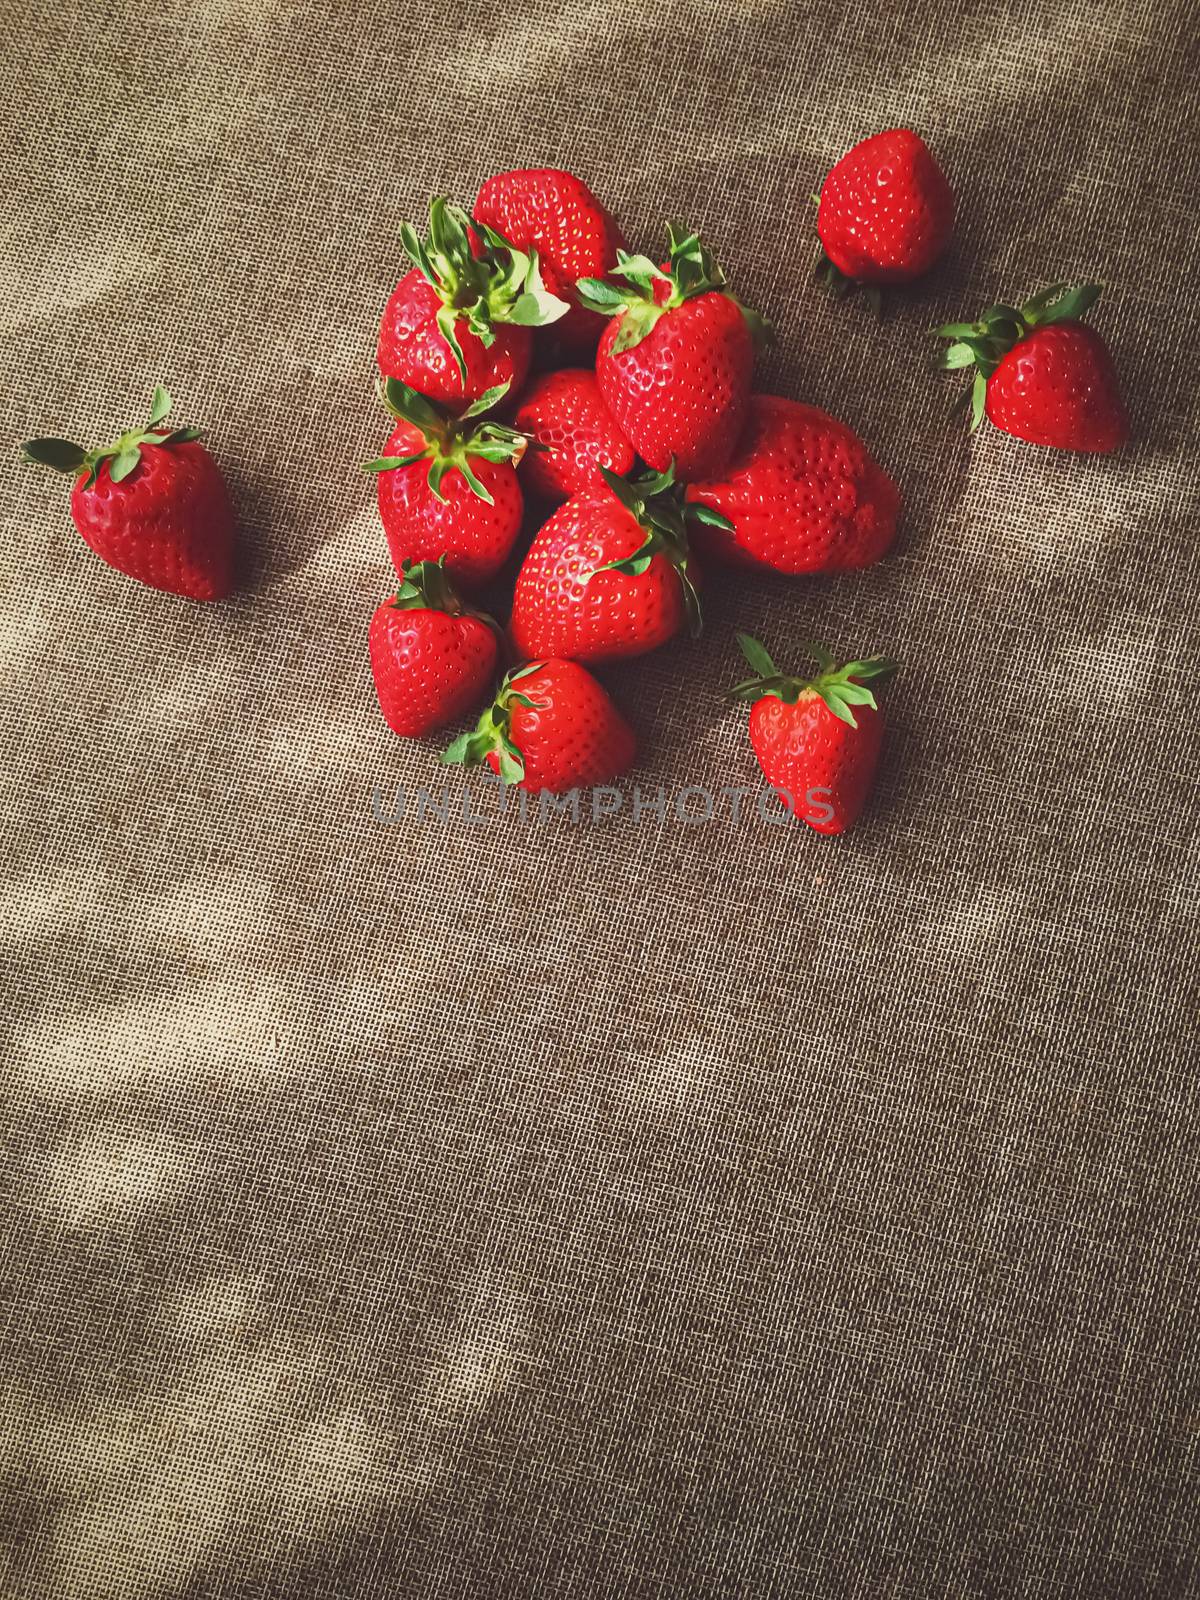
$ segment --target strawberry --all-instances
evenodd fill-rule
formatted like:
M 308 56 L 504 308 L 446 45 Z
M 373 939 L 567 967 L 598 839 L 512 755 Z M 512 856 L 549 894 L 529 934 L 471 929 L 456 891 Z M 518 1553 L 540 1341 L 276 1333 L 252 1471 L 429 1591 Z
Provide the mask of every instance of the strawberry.
M 820 669 L 816 677 L 805 680 L 780 674 L 762 644 L 747 635 L 737 634 L 739 645 L 756 675 L 731 691 L 738 698 L 753 701 L 749 727 L 750 740 L 761 769 L 785 806 L 821 834 L 844 833 L 860 815 L 869 791 L 883 739 L 884 719 L 867 684 L 897 670 L 895 662 L 876 656 L 837 667 L 826 650 L 814 650 Z
M 200 441 L 202 431 L 192 426 L 169 430 L 161 426 L 172 407 L 171 395 L 161 385 L 155 389 L 146 426 L 127 431 L 109 445 L 89 451 L 57 437 L 32 440 L 21 447 L 27 459 L 76 477 L 71 496 L 72 519 L 85 542 L 105 563 L 148 586 L 201 601 L 226 597 L 233 588 L 234 511 L 221 472 Z
M 710 522 L 696 538 L 701 552 L 742 565 L 765 567 L 789 574 L 829 572 L 866 566 L 880 559 L 893 541 L 900 504 L 899 491 L 850 428 L 814 407 L 773 395 L 754 395 L 739 451 L 725 475 L 692 484 L 686 493 L 690 504 L 708 506 L 728 518 L 728 532 Z
M 443 727 L 481 701 L 494 677 L 497 658 L 496 626 L 482 614 L 466 609 L 445 575 L 442 561 L 404 562 L 400 590 L 374 612 L 368 635 L 369 652 L 380 709 L 389 726 L 400 736 L 419 736 Z
M 503 566 L 520 532 L 524 503 L 515 468 L 529 443 L 525 436 L 506 426 L 478 418 L 504 397 L 503 387 L 485 393 L 459 417 L 446 414 L 397 379 L 387 379 L 382 392 L 385 405 L 399 420 L 385 447 L 387 453 L 366 464 L 365 470 L 376 473 L 380 514 L 394 564 L 400 573 L 406 561 L 445 558 L 448 573 L 470 587 L 486 582 Z
M 664 271 L 646 258 L 620 252 L 614 273 L 628 280 L 624 285 L 593 278 L 579 281 L 582 303 L 613 318 L 601 339 L 595 368 L 603 398 L 624 434 L 647 463 L 660 473 L 672 464 L 680 481 L 721 472 L 734 452 L 747 413 L 754 358 L 754 330 L 766 329 L 761 319 L 724 290 L 725 278 L 696 235 L 670 228 L 670 259 Z
M 384 309 L 376 355 L 381 372 L 458 411 L 492 389 L 504 384 L 515 391 L 524 380 L 531 358 L 531 327 L 544 325 L 566 314 L 567 302 L 550 294 L 542 281 L 536 252 L 525 253 L 492 236 L 482 242 L 463 211 L 440 198 L 431 201 L 428 242 L 421 240 L 409 223 L 400 230 L 404 247 L 416 265 L 399 283 Z
M 630 768 L 637 752 L 635 734 L 602 687 L 586 669 L 573 661 L 551 659 L 528 664 L 506 677 L 493 703 L 484 711 L 474 731 L 459 736 L 442 755 L 446 763 L 474 764 L 482 760 L 505 782 L 531 792 L 546 791 L 557 794 L 609 782 Z
M 524 251 L 537 251 L 546 285 L 552 294 L 569 302 L 571 308 L 553 329 L 562 350 L 578 356 L 593 353 L 604 327 L 604 319 L 582 307 L 575 287 L 580 278 L 603 275 L 614 265 L 625 242 L 617 224 L 582 181 L 567 172 L 554 169 L 520 169 L 492 176 L 481 188 L 474 207 L 474 219 Z
M 601 468 L 604 482 L 598 490 L 584 491 L 559 508 L 534 538 L 516 581 L 510 632 L 519 654 L 529 657 L 560 656 L 589 662 L 643 654 L 670 640 L 687 621 L 694 636 L 700 628 L 696 565 L 689 556 L 684 507 L 670 472 L 627 480 Z M 692 510 L 698 518 L 717 517 L 705 506 Z
M 879 133 L 859 143 L 837 162 L 825 179 L 819 199 L 817 229 L 822 247 L 817 274 L 829 285 L 842 289 L 855 282 L 871 285 L 906 282 L 923 275 L 943 253 L 953 229 L 955 203 L 952 190 L 930 151 L 917 133 L 901 128 Z
M 526 487 L 548 501 L 562 501 L 583 490 L 603 490 L 599 466 L 624 476 L 634 467 L 635 453 L 605 406 L 593 371 L 569 368 L 547 373 L 535 379 L 526 389 L 513 419 L 514 426 L 544 448 L 527 454 L 522 471 Z
M 950 370 L 976 367 L 971 394 L 972 432 L 986 415 L 996 427 L 1025 441 L 1054 448 L 1093 453 L 1110 453 L 1128 441 L 1129 425 L 1112 359 L 1100 336 L 1078 320 L 1099 297 L 1102 289 L 1093 283 L 1072 287 L 1060 283 L 1050 286 L 1018 308 L 1000 304 L 989 307 L 975 324 L 948 324 L 937 331 L 952 342 L 941 358 L 941 366 Z

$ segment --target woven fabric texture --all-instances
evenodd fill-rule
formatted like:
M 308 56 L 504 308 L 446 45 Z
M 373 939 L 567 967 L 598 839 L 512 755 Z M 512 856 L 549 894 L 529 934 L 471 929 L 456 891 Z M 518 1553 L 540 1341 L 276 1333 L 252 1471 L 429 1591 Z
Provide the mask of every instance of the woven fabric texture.
M 1178 1597 L 1197 1593 L 1196 1151 L 1197 489 L 1194 418 L 1199 114 L 1194 9 L 1150 0 L 883 5 L 716 0 L 420 7 L 407 0 L 8 4 L 4 14 L 3 507 L 3 1073 L 0 1079 L 0 1592 L 9 1600 L 475 1600 L 600 1596 Z M 602 675 L 641 735 L 640 792 L 668 808 L 599 822 L 498 815 L 480 779 L 444 774 L 429 744 L 393 738 L 375 709 L 364 630 L 393 579 L 363 462 L 388 434 L 371 389 L 378 312 L 403 266 L 396 230 L 437 192 L 468 202 L 488 172 L 560 164 L 587 179 L 641 249 L 659 250 L 668 215 L 700 227 L 740 293 L 778 327 L 757 382 L 844 416 L 904 489 L 904 535 L 878 568 L 834 580 L 712 583 L 706 636 Z M 65 482 L 16 461 L 16 442 L 46 432 L 97 443 L 140 417 L 156 380 L 176 394 L 178 421 L 204 423 L 239 504 L 243 575 L 234 600 L 205 608 L 142 589 L 92 559 L 70 525 Z M 671 810 L 680 787 L 755 783 L 733 628 L 799 665 L 805 641 L 899 657 L 885 759 L 868 819 L 840 841 L 748 816 L 687 826 Z M 1094 316 L 1123 374 L 1135 439 L 1107 460 L 1053 454 L 946 416 L 959 379 L 932 372 L 930 327 L 1060 278 L 1106 285 Z M 960 222 L 949 259 L 878 321 L 812 281 L 813 188 L 850 143 L 897 123 L 925 134 L 958 191 Z M 396 813 L 395 791 L 469 791 L 483 820 Z

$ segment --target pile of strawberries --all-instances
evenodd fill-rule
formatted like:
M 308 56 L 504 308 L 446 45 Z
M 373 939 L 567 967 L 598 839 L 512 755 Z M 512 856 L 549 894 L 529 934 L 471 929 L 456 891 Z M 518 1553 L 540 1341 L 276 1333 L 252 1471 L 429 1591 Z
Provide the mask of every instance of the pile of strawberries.
M 665 260 L 630 253 L 617 223 L 578 177 L 546 169 L 504 172 L 483 183 L 470 214 L 442 199 L 432 201 L 426 238 L 406 224 L 401 237 L 413 264 L 387 301 L 378 340 L 381 397 L 395 423 L 382 455 L 373 461 L 380 515 L 401 585 L 372 617 L 368 645 L 381 711 L 398 735 L 428 735 L 486 704 L 474 728 L 453 740 L 443 760 L 487 763 L 501 778 L 526 790 L 559 793 L 611 781 L 635 761 L 634 733 L 590 668 L 644 653 L 700 626 L 705 571 L 741 565 L 797 576 L 866 567 L 886 554 L 896 530 L 901 494 L 848 426 L 810 405 L 753 390 L 756 346 L 770 329 L 734 292 L 696 233 L 670 226 Z M 153 586 L 208 600 L 232 588 L 233 512 L 218 468 L 192 428 L 168 430 L 169 395 L 156 389 L 148 421 L 98 451 L 47 438 L 24 446 L 27 457 L 75 477 L 71 512 L 84 539 L 105 561 Z M 1056 285 L 1018 307 L 994 304 L 975 323 L 947 325 L 946 369 L 973 368 L 972 417 L 1039 444 L 1090 452 L 1117 449 L 1129 432 L 1111 361 L 1101 339 L 1079 319 L 1100 291 Z M 839 665 L 821 649 L 812 676 L 782 674 L 758 641 L 737 635 L 754 675 L 733 692 L 753 701 L 749 735 L 762 769 L 787 806 L 823 833 L 841 832 L 860 814 L 876 764 L 884 725 L 871 686 L 895 668 L 879 655 Z M 819 277 L 838 290 L 861 285 L 873 297 L 930 269 L 953 231 L 954 195 L 931 153 L 915 133 L 899 128 L 862 141 L 831 170 L 818 200 Z M 503 629 L 471 600 L 517 565 L 509 620 Z
M 484 183 L 470 216 L 441 199 L 431 204 L 428 239 L 402 235 L 414 265 L 387 302 L 377 347 L 384 402 L 397 421 L 383 455 L 374 461 L 381 518 L 402 588 L 375 613 L 368 640 L 381 709 L 397 734 L 426 735 L 459 717 L 488 694 L 502 650 L 516 660 L 473 729 L 452 742 L 444 760 L 486 763 L 512 785 L 557 793 L 611 781 L 635 760 L 634 733 L 589 668 L 645 653 L 700 625 L 704 565 L 755 565 L 794 575 L 865 566 L 883 556 L 895 533 L 900 493 L 848 427 L 810 406 L 753 391 L 755 350 L 766 324 L 728 289 L 723 273 L 696 234 L 670 227 L 664 262 L 629 253 L 618 225 L 583 183 L 563 171 L 503 172 Z M 818 786 L 832 791 L 833 830 L 853 820 L 870 779 L 867 730 L 850 706 L 875 707 L 866 682 L 882 668 L 857 662 L 856 682 L 828 661 L 812 682 L 783 678 L 768 663 L 758 696 L 781 714 L 753 718 L 753 740 L 774 782 L 797 797 Z M 461 597 L 499 575 L 517 551 L 530 507 L 536 530 L 519 564 L 505 633 Z M 838 709 L 812 726 L 803 773 L 797 773 L 783 726 L 813 703 Z

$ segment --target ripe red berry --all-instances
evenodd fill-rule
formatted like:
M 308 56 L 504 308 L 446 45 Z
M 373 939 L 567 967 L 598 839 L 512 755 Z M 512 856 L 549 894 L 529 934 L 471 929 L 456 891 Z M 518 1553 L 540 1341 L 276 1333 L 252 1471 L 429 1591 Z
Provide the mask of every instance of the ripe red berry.
M 478 586 L 493 577 L 507 560 L 520 531 L 524 503 L 516 469 L 528 442 L 525 436 L 484 416 L 505 395 L 501 388 L 486 393 L 459 417 L 449 415 L 397 380 L 389 378 L 383 388 L 384 403 L 398 420 L 382 455 L 365 465 L 377 478 L 379 511 L 393 562 L 400 573 L 407 562 L 445 559 L 447 573 L 466 586 Z
M 201 430 L 189 427 L 172 430 L 162 426 L 172 406 L 169 394 L 160 386 L 155 390 L 147 425 L 128 431 L 110 445 L 90 451 L 63 439 L 35 439 L 21 447 L 27 459 L 76 477 L 71 496 L 71 515 L 84 541 L 107 565 L 151 587 L 201 601 L 228 596 L 233 586 L 234 511 L 220 469 L 200 441 Z
M 913 131 L 901 128 L 879 133 L 860 142 L 836 163 L 822 186 L 816 223 L 823 254 L 817 270 L 831 283 L 848 280 L 876 285 L 909 281 L 924 274 L 943 253 L 954 227 L 954 193 L 924 141 Z
M 513 419 L 514 426 L 543 448 L 526 453 L 521 471 L 526 489 L 548 501 L 562 501 L 583 490 L 601 490 L 605 486 L 599 468 L 604 466 L 622 477 L 634 468 L 635 453 L 604 403 L 593 370 L 568 368 L 546 373 L 534 379 L 525 390 Z
M 570 303 L 570 311 L 553 325 L 553 336 L 562 350 L 577 357 L 591 355 L 605 326 L 604 318 L 582 307 L 575 286 L 581 278 L 603 276 L 614 264 L 625 243 L 617 224 L 584 183 L 570 173 L 556 169 L 521 169 L 494 175 L 482 185 L 473 210 L 476 222 L 490 227 L 524 251 L 536 251 L 547 290 Z
M 441 563 L 425 562 L 404 564 L 403 581 L 396 595 L 378 607 L 369 626 L 368 646 L 377 695 L 382 714 L 393 731 L 402 736 L 419 736 L 443 727 L 480 703 L 493 679 L 498 655 L 495 625 L 478 613 L 468 610 L 446 578 Z
M 621 255 L 612 275 L 625 278 L 623 286 L 598 278 L 580 281 L 582 302 L 614 319 L 600 341 L 596 364 L 597 377 L 606 405 L 637 452 L 657 472 L 672 466 L 680 482 L 720 472 L 733 455 L 747 414 L 754 361 L 754 333 L 766 325 L 725 290 L 725 278 L 697 236 L 670 229 L 670 257 L 665 270 L 644 257 Z
M 1091 453 L 1109 453 L 1121 447 L 1128 440 L 1129 424 L 1114 364 L 1100 335 L 1078 320 L 1100 296 L 1100 287 L 1090 284 L 1073 287 L 1056 283 L 1018 308 L 1000 304 L 989 307 L 975 324 L 947 324 L 938 334 L 952 341 L 941 360 L 947 370 L 975 368 L 971 397 L 973 430 L 985 414 L 997 428 L 1025 441 L 1049 447 Z
M 567 313 L 567 302 L 551 294 L 543 284 L 536 255 L 525 253 L 490 235 L 482 241 L 463 211 L 439 198 L 431 202 L 428 241 L 421 240 L 409 223 L 401 229 L 402 241 L 416 268 L 401 280 L 386 305 L 381 324 L 377 354 L 380 371 L 450 409 L 460 410 L 491 389 L 504 385 L 514 392 L 524 380 L 531 359 L 531 328 L 548 324 Z
M 779 396 L 756 395 L 737 455 L 724 475 L 689 486 L 688 502 L 706 505 L 728 518 L 728 529 L 710 524 L 696 531 L 696 547 L 703 555 L 791 574 L 829 572 L 862 567 L 881 559 L 893 541 L 900 507 L 900 492 L 849 427 L 816 408 Z
M 708 507 L 686 508 L 669 472 L 626 481 L 606 471 L 600 489 L 582 492 L 557 510 L 536 536 L 521 567 L 514 594 L 511 631 L 518 654 L 530 657 L 559 656 L 591 662 L 643 654 L 665 643 L 687 623 L 694 635 L 700 629 L 697 564 L 689 557 L 685 513 L 722 522 Z
M 879 680 L 896 670 L 895 663 L 883 657 L 871 657 L 838 667 L 826 650 L 816 651 L 820 671 L 808 681 L 780 673 L 761 643 L 745 634 L 737 634 L 739 645 L 756 675 L 735 687 L 735 697 L 753 701 L 748 732 L 759 765 L 785 806 L 816 831 L 826 834 L 842 833 L 858 819 L 869 793 L 882 743 L 885 722 L 868 683 Z
M 506 782 L 531 792 L 546 791 L 557 794 L 609 782 L 630 768 L 636 755 L 636 737 L 604 689 L 586 669 L 573 661 L 554 659 L 531 663 L 510 674 L 472 732 L 459 736 L 441 758 L 448 763 L 471 764 L 484 761 Z

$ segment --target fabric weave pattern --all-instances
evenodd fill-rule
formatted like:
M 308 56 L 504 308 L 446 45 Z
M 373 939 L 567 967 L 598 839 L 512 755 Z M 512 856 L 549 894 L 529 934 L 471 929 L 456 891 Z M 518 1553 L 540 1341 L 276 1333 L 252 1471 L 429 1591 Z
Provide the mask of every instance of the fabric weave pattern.
M 3 545 L 3 1063 L 0 1079 L 0 1594 L 11 1600 L 523 1600 L 527 1596 L 1182 1597 L 1196 1592 L 1195 1158 L 1197 493 L 1194 418 L 1199 100 L 1193 13 L 1172 0 L 842 8 L 830 0 L 472 4 L 66 1 L 6 8 L 3 114 L 9 169 L 0 417 L 10 468 Z M 710 584 L 705 637 L 602 674 L 642 737 L 641 791 L 755 782 L 733 627 L 797 666 L 804 641 L 898 657 L 884 767 L 865 825 L 839 842 L 793 827 L 499 817 L 471 778 L 484 822 L 375 818 L 371 793 L 464 781 L 388 731 L 373 704 L 365 629 L 393 577 L 363 463 L 389 432 L 370 391 L 377 317 L 403 265 L 397 232 L 437 192 L 468 202 L 487 173 L 523 163 L 570 167 L 610 205 L 635 248 L 660 249 L 667 214 L 699 227 L 739 293 L 778 328 L 758 381 L 849 421 L 905 492 L 898 549 L 873 570 L 809 583 L 743 576 Z M 14 460 L 19 440 L 49 432 L 93 443 L 138 418 L 156 380 L 209 435 L 238 501 L 245 573 L 235 599 L 206 609 L 142 589 L 95 563 L 69 524 L 65 483 Z M 1109 460 L 1056 455 L 946 417 L 956 381 L 933 373 L 930 327 L 1059 278 L 1106 285 L 1094 317 L 1122 373 L 1135 439 Z M 901 122 L 923 133 L 956 187 L 960 223 L 950 257 L 876 321 L 813 283 L 814 188 L 852 141 Z

